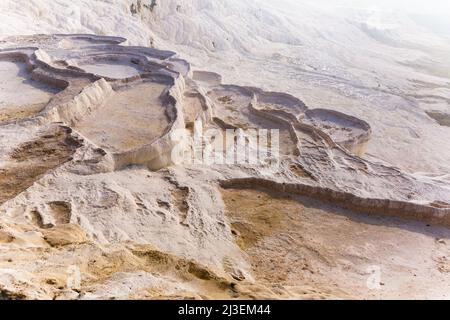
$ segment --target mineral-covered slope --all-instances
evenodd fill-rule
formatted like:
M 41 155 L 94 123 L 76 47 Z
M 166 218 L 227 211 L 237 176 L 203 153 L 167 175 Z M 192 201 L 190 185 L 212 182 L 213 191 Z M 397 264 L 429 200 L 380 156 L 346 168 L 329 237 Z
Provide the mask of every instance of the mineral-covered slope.
M 449 114 L 448 103 L 450 97 L 448 56 L 450 51 L 449 38 L 423 26 L 413 13 L 425 14 L 432 9 L 441 15 L 428 17 L 428 21 L 438 21 L 448 10 L 442 9 L 442 1 L 434 0 L 423 10 L 420 5 L 407 2 L 407 10 L 400 11 L 396 5 L 399 1 L 367 1 L 253 0 L 249 1 L 229 0 L 225 1 L 197 0 L 103 0 L 49 1 L 5 0 L 0 3 L 0 33 L 5 36 L 26 34 L 53 33 L 88 33 L 126 37 L 131 45 L 141 45 L 173 50 L 192 63 L 193 68 L 221 73 L 227 83 L 259 87 L 265 90 L 287 92 L 300 98 L 312 108 L 326 108 L 342 112 L 370 122 L 373 132 L 371 143 L 367 147 L 366 157 L 379 159 L 427 179 L 447 179 L 450 171 L 450 129 L 439 120 Z
M 265 91 L 256 87 L 224 84 L 219 74 L 192 70 L 191 65 L 173 52 L 125 45 L 123 38 L 79 34 L 6 37 L 0 43 L 0 61 L 6 68 L 0 69 L 0 79 L 23 84 L 23 91 L 13 92 L 7 85 L 0 88 L 10 102 L 1 108 L 6 117 L 0 125 L 2 167 L 0 221 L 0 296 L 7 298 L 288 298 L 425 297 L 448 298 L 450 202 L 450 186 L 442 180 L 419 178 L 400 169 L 363 157 L 374 132 L 367 121 L 332 110 L 311 108 L 301 100 L 287 93 Z M 237 141 L 244 138 L 252 151 L 250 133 L 257 130 L 278 130 L 268 136 L 269 144 L 255 153 L 240 152 Z M 235 134 L 226 144 L 233 152 L 233 162 L 220 161 L 225 155 L 218 149 L 208 152 L 197 148 L 220 140 L 228 128 Z M 41 106 L 30 111 L 27 106 L 35 104 Z M 374 270 L 381 272 L 373 283 Z

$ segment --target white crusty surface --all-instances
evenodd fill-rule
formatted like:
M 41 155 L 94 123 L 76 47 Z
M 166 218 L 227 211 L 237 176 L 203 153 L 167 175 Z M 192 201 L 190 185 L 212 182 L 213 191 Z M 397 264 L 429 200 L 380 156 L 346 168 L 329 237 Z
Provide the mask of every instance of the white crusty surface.
M 437 67 L 449 46 L 444 37 L 427 33 L 408 20 L 397 20 L 397 29 L 386 21 L 374 21 L 341 8 L 336 15 L 308 2 L 301 9 L 290 0 L 273 7 L 268 1 L 166 1 L 153 6 L 144 1 L 39 1 L 1 1 L 0 6 L 0 171 L 0 298 L 77 299 L 121 298 L 126 299 L 192 298 L 197 299 L 308 298 L 448 298 L 450 259 L 450 203 L 448 126 L 449 76 Z M 195 164 L 172 152 L 176 149 L 188 153 L 193 147 L 186 132 L 195 120 L 220 133 L 224 128 L 280 129 L 280 166 Z M 307 19 L 284 19 L 290 9 Z M 437 50 L 422 51 L 424 45 Z M 414 37 L 404 30 L 416 30 Z

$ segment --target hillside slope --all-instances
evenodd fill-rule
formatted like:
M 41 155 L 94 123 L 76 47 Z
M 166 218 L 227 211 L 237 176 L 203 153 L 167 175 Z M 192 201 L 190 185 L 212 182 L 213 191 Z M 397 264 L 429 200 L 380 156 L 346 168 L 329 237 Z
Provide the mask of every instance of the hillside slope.
M 448 104 L 450 94 L 447 56 L 450 46 L 447 40 L 418 25 L 407 15 L 368 6 L 355 7 L 353 1 L 344 1 L 348 5 L 336 7 L 328 1 L 294 1 L 286 0 L 274 2 L 266 0 L 236 1 L 185 0 L 181 1 L 96 0 L 20 1 L 5 0 L 0 3 L 0 35 L 47 33 L 91 33 L 126 37 L 130 44 L 172 49 L 191 62 L 195 68 L 221 73 L 225 81 L 248 85 L 258 85 L 267 90 L 285 91 L 304 99 L 309 105 L 334 109 L 346 112 L 370 122 L 374 129 L 374 139 L 369 147 L 369 155 L 413 172 L 428 172 L 435 177 L 450 172 L 450 155 L 449 128 L 441 125 L 426 114 L 437 111 L 450 114 Z

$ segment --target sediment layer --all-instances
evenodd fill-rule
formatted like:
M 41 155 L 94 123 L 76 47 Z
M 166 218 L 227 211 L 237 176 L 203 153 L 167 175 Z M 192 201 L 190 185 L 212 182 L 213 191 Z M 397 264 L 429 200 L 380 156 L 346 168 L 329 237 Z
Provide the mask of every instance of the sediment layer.
M 292 241 L 266 231 L 265 221 L 272 223 L 271 218 L 250 209 L 241 240 L 236 240 L 232 223 L 239 225 L 233 190 L 247 190 L 257 203 L 260 189 L 278 193 L 267 196 L 268 208 L 280 208 L 279 197 L 301 197 L 342 208 L 371 221 L 383 216 L 395 217 L 412 229 L 417 222 L 450 227 L 450 186 L 441 181 L 420 178 L 364 155 L 373 133 L 369 123 L 336 111 L 310 108 L 298 98 L 281 92 L 267 92 L 258 88 L 224 84 L 219 74 L 192 70 L 188 62 L 178 58 L 174 52 L 121 45 L 126 39 L 78 34 L 16 37 L 1 42 L 0 57 L 0 80 L 29 81 L 21 93 L 0 86 L 0 95 L 6 97 L 0 106 L 0 136 L 5 143 L 0 150 L 2 167 L 0 221 L 1 265 L 18 272 L 0 278 L 1 297 L 46 298 L 159 298 L 163 297 L 222 298 L 250 298 L 349 297 L 348 290 L 332 290 L 328 287 L 311 289 L 309 279 L 293 276 L 306 282 L 292 286 L 273 277 L 273 272 L 254 268 L 240 242 L 252 237 L 251 225 L 258 229 L 258 243 L 251 243 L 271 257 L 273 252 L 260 244 Z M 264 154 L 268 161 L 252 163 L 250 157 L 241 163 L 207 162 L 201 149 L 198 163 L 185 155 L 225 135 L 230 128 L 239 137 L 251 141 L 248 132 L 276 130 L 267 148 L 257 150 L 257 158 Z M 80 266 L 85 278 L 76 290 L 66 287 L 67 272 L 57 266 L 71 264 Z M 27 259 L 42 262 L 37 269 L 26 263 Z M 273 152 L 274 138 L 279 137 L 279 152 Z M 305 210 L 304 206 L 292 202 L 289 207 Z M 233 140 L 226 145 L 239 153 Z M 446 270 L 447 265 L 440 259 L 439 270 Z M 199 127 L 209 134 L 207 138 L 200 136 Z M 45 275 L 46 266 L 51 268 L 52 276 Z M 22 103 L 10 104 L 22 95 Z M 129 283 L 129 292 L 120 284 Z M 316 254 L 311 254 L 310 259 L 321 258 Z M 325 214 L 335 214 L 335 210 L 327 210 Z M 326 263 L 328 267 L 339 262 Z

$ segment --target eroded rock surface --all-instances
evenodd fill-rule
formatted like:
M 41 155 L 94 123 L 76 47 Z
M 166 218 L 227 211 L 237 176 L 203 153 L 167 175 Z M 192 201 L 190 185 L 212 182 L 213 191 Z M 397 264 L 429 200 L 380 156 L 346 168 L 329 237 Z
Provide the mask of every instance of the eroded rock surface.
M 442 126 L 445 126 L 450 127 L 450 113 L 448 113 L 440 111 L 427 111 L 427 115 L 434 119 L 437 122 Z
M 326 109 L 311 109 L 299 99 L 287 94 L 221 83 L 221 76 L 210 72 L 192 71 L 188 62 L 177 58 L 174 52 L 120 45 L 126 39 L 86 35 L 50 35 L 7 38 L 0 45 L 0 131 L 1 145 L 0 212 L 0 291 L 1 297 L 63 299 L 128 298 L 155 299 L 162 298 L 225 299 L 276 298 L 412 298 L 425 297 L 448 298 L 450 247 L 450 186 L 439 180 L 420 178 L 364 155 L 371 136 L 370 124 L 357 118 Z M 252 162 L 251 156 L 241 163 L 225 164 L 215 161 L 190 161 L 198 146 L 194 142 L 199 126 L 211 133 L 207 138 L 201 138 L 200 145 L 217 140 L 231 128 L 235 133 L 262 130 L 278 130 L 269 136 L 269 149 L 258 150 L 268 156 L 268 162 Z M 366 285 L 374 266 L 383 270 L 380 291 Z M 279 153 L 273 153 L 275 138 L 279 138 Z

